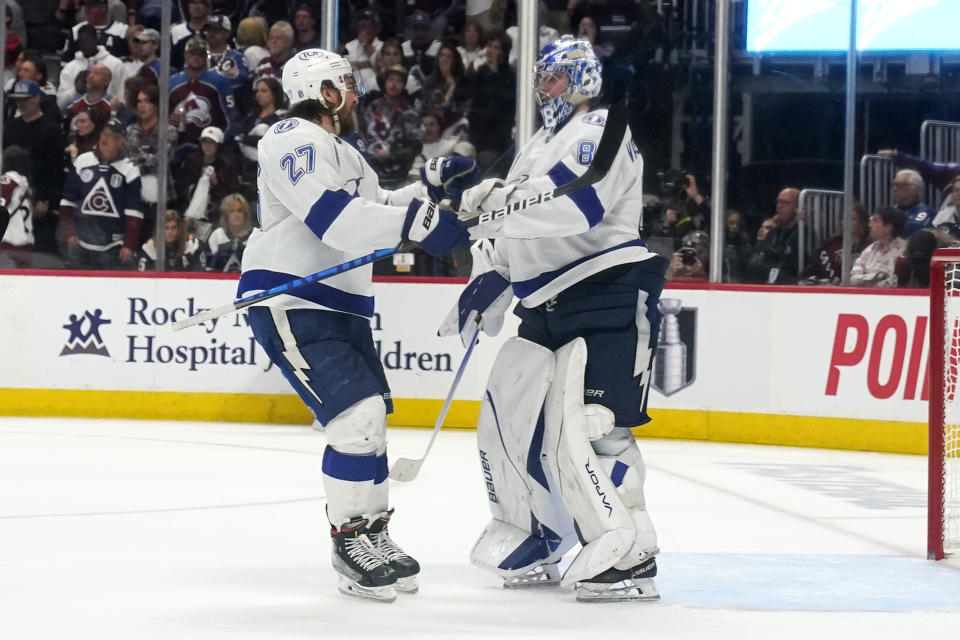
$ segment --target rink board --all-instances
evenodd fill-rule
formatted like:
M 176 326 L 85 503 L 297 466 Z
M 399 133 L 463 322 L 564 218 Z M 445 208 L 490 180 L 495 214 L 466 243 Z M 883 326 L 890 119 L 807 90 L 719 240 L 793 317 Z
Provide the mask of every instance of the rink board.
M 924 292 L 865 292 L 857 290 L 687 285 L 665 290 L 666 328 L 655 365 L 649 402 L 653 423 L 637 432 L 648 436 L 924 453 L 926 448 L 927 297 Z M 294 423 L 308 423 L 310 416 L 252 338 L 243 312 L 176 333 L 169 326 L 176 320 L 231 299 L 237 283 L 231 278 L 144 277 L 7 272 L 0 274 L 0 289 L 10 304 L 0 318 L 0 412 L 9 415 L 57 415 Z M 438 338 L 435 331 L 463 286 L 456 283 L 376 282 L 377 314 L 371 325 L 397 406 L 390 424 L 431 427 L 465 350 L 456 338 Z M 498 338 L 484 338 L 475 350 L 446 424 L 467 429 L 474 426 L 484 385 L 499 346 L 517 327 L 512 314 Z

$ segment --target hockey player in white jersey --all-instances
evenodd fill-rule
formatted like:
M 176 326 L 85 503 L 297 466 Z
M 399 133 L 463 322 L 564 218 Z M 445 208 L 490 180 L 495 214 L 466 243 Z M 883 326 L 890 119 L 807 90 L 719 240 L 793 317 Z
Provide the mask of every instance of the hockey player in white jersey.
M 473 277 L 440 332 L 470 338 L 478 323 L 487 334 L 496 335 L 514 295 L 521 300 L 513 312 L 520 318 L 519 336 L 510 338 L 498 354 L 484 395 L 478 427 L 478 446 L 485 490 L 493 517 L 471 551 L 471 562 L 503 576 L 504 586 L 575 585 L 579 600 L 655 600 L 657 537 L 643 500 L 644 464 L 630 427 L 645 424 L 651 362 L 659 326 L 658 304 L 668 260 L 648 251 L 639 233 L 642 207 L 642 160 L 628 130 L 605 177 L 592 185 L 537 204 L 518 206 L 509 214 L 471 229 L 471 236 L 487 238 L 475 243 Z M 565 36 L 543 47 L 536 66 L 536 92 L 544 125 L 520 151 L 504 181 L 487 180 L 464 192 L 460 211 L 482 212 L 520 203 L 574 180 L 589 168 L 605 126 L 607 111 L 591 106 L 601 87 L 601 66 L 588 42 Z M 583 546 L 561 579 L 557 562 L 578 540 Z
M 392 192 L 380 189 L 377 177 L 359 152 L 337 134 L 348 135 L 354 128 L 353 111 L 362 88 L 357 86 L 351 65 L 338 55 L 317 48 L 300 51 L 284 67 L 282 85 L 291 102 L 290 117 L 271 126 L 258 145 L 258 228 L 253 231 L 243 256 L 238 297 L 246 296 L 405 241 L 416 242 L 431 255 L 439 255 L 470 242 L 456 216 L 426 199 L 427 185 L 419 183 Z M 247 318 L 257 340 L 324 426 L 328 440 L 321 464 L 332 538 L 332 562 L 339 576 L 339 589 L 346 594 L 392 602 L 397 591 L 416 592 L 419 564 L 390 539 L 387 527 L 392 513 L 387 496 L 386 415 L 393 411 L 389 389 L 373 340 L 369 322 L 375 310 L 369 264 L 250 307 Z M 452 192 L 475 183 L 472 159 L 437 159 L 424 174 L 434 198 L 459 195 Z

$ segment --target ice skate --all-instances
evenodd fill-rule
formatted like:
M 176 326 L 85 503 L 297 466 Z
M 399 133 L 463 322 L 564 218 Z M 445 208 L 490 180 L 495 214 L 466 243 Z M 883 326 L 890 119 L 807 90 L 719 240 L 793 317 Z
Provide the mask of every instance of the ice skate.
M 505 577 L 503 585 L 504 589 L 534 588 L 558 586 L 560 584 L 561 576 L 557 563 L 545 563 L 535 567 L 523 574 L 518 576 Z
M 333 540 L 332 553 L 332 563 L 338 574 L 338 590 L 346 595 L 386 602 L 393 602 L 396 598 L 397 574 L 373 545 L 367 534 L 367 519 L 358 518 L 341 524 L 340 528 L 331 527 L 331 535 Z
M 650 557 L 631 569 L 621 570 L 613 567 L 590 579 L 576 583 L 577 601 L 584 602 L 650 601 L 660 600 L 660 595 L 655 586 L 653 579 L 657 575 L 657 570 L 655 557 Z
M 373 546 L 394 571 L 397 577 L 395 588 L 399 592 L 412 594 L 418 592 L 418 581 L 417 576 L 420 570 L 419 563 L 410 556 L 391 539 L 388 532 L 388 523 L 393 513 L 393 509 L 374 517 L 367 532 Z

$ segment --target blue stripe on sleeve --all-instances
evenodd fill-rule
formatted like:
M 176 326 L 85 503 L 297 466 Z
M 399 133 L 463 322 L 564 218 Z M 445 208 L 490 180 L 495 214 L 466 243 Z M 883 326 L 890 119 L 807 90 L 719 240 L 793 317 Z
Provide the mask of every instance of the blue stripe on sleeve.
M 327 230 L 354 198 L 345 191 L 341 189 L 336 191 L 325 191 L 310 209 L 305 219 L 305 223 L 317 237 L 322 239 Z
M 566 194 L 577 206 L 586 218 L 590 227 L 597 225 L 603 217 L 604 209 L 593 187 L 591 186 Z M 548 175 L 558 188 L 578 178 L 576 174 L 560 161 L 548 171 Z
M 352 455 L 339 452 L 330 446 L 326 446 L 322 460 L 322 470 L 323 474 L 339 480 L 355 482 L 371 481 L 376 478 L 377 457 L 375 453 L 363 455 Z
M 320 282 L 315 282 L 293 290 L 286 294 L 295 297 L 335 310 L 370 318 L 374 313 L 374 297 L 349 293 Z M 277 286 L 288 283 L 301 277 L 295 275 L 262 269 L 255 269 L 242 273 L 238 287 L 238 297 L 243 297 L 252 291 L 265 291 Z

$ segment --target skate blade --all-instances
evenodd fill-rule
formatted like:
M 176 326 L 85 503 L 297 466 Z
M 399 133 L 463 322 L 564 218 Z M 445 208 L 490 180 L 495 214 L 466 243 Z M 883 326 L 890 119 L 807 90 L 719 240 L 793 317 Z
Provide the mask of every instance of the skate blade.
M 366 587 L 358 584 L 341 575 L 338 584 L 338 589 L 342 594 L 353 597 L 387 603 L 394 602 L 398 596 L 394 585 L 379 587 Z
M 588 583 L 578 583 L 576 589 L 578 602 L 657 602 L 661 597 L 654 584 L 652 579 L 636 579 L 608 585 Z
M 416 575 L 403 578 L 398 578 L 394 586 L 395 586 L 397 592 L 407 594 L 414 594 L 418 592 L 419 588 L 417 577 Z
M 503 588 L 508 589 L 543 588 L 555 587 L 560 585 L 561 577 L 556 565 L 545 565 L 535 569 L 530 573 L 519 576 L 504 578 Z

